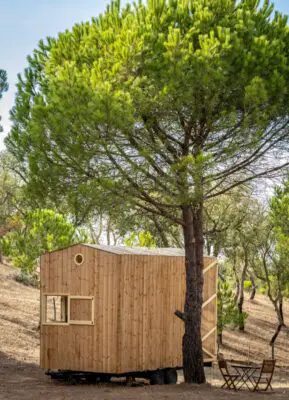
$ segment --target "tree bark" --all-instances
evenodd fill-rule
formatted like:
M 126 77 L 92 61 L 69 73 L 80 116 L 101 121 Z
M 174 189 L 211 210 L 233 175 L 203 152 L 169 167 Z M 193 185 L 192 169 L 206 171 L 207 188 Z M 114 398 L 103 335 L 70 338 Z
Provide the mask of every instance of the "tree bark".
M 284 324 L 283 305 L 283 297 L 280 297 L 280 296 L 274 299 L 270 292 L 268 294 L 269 298 L 271 301 L 273 305 L 277 316 L 279 326 L 280 325 L 286 325 Z
M 198 204 L 200 205 L 194 209 L 190 206 L 183 206 L 183 215 L 184 225 L 183 230 L 184 234 L 185 252 L 186 284 L 186 291 L 184 312 L 185 314 L 185 330 L 182 347 L 183 351 L 183 364 L 185 381 L 189 383 L 205 383 L 205 377 L 203 363 L 203 357 L 201 331 L 201 321 L 203 281 L 203 247 L 204 243 L 203 234 L 203 215 L 202 204 Z
M 253 274 L 250 274 L 250 278 L 252 285 L 252 290 L 250 296 L 250 300 L 254 300 L 256 293 L 256 288 L 257 290 L 256 286 L 255 281 Z
M 245 329 L 243 316 L 242 318 L 243 309 L 244 295 L 243 290 L 242 289 L 241 291 L 237 305 L 239 316 L 239 331 L 244 331 Z
M 284 325 L 284 321 L 283 306 L 283 298 L 284 297 L 280 296 L 279 303 L 279 319 L 280 317 L 279 321 Z
M 239 279 L 237 270 L 236 265 L 236 261 L 235 259 L 232 266 L 235 277 L 236 283 L 236 290 L 234 298 L 235 303 L 237 303 L 238 299 L 239 299 L 240 285 L 240 281 Z
M 267 294 L 270 300 L 274 307 L 274 309 L 276 313 L 278 321 L 278 325 L 270 341 L 271 348 L 272 354 L 272 359 L 276 358 L 275 357 L 275 343 L 278 336 L 282 328 L 286 326 L 284 322 L 283 305 L 283 297 L 280 283 L 279 276 L 278 277 L 278 292 L 279 292 L 276 298 L 275 299 L 272 295 L 271 288 L 271 283 L 267 266 L 266 258 L 267 254 L 267 252 L 265 252 L 263 256 L 263 265 L 265 272 L 266 281 L 268 285 L 268 292 Z
M 221 345 L 223 344 L 223 340 L 221 339 L 223 339 L 222 332 L 219 332 L 217 335 L 217 342 L 220 346 Z
M 247 271 L 248 265 L 248 254 L 246 249 L 244 249 L 245 254 L 244 261 L 244 265 L 242 271 L 241 278 L 239 284 L 239 300 L 238 298 L 237 306 L 239 314 L 239 329 L 240 331 L 244 331 L 245 330 L 244 319 L 242 316 L 243 312 L 244 294 L 244 283 Z
M 272 353 L 272 359 L 276 358 L 275 357 L 275 343 L 278 336 L 281 330 L 285 325 L 284 322 L 283 323 L 279 323 L 270 341 L 271 349 Z
M 277 316 L 278 322 L 278 324 L 274 333 L 270 341 L 270 343 L 272 354 L 272 359 L 276 358 L 275 357 L 275 343 L 277 339 L 282 328 L 286 327 L 284 320 L 283 307 L 283 297 L 280 293 L 278 297 L 274 299 L 271 293 L 270 281 L 268 280 L 269 285 L 268 296 L 274 307 Z M 268 271 L 266 266 L 266 274 L 267 280 L 268 278 Z
M 181 310 L 176 310 L 174 314 L 184 322 L 185 320 L 185 313 L 180 311 Z

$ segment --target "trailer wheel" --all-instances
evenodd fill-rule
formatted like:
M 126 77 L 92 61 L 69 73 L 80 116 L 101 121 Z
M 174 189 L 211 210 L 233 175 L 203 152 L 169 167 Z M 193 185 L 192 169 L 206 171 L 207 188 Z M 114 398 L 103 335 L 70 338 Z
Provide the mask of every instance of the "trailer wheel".
M 150 384 L 153 385 L 163 385 L 164 383 L 164 372 L 162 370 L 158 370 L 154 372 L 150 375 Z
M 89 384 L 95 384 L 97 383 L 99 379 L 97 375 L 89 375 L 86 379 Z
M 109 383 L 111 379 L 111 376 L 109 375 L 102 375 L 98 378 L 100 378 L 100 382 L 103 383 Z
M 78 382 L 77 378 L 71 375 L 69 377 L 68 375 L 67 381 L 70 385 L 74 385 L 78 384 Z
M 176 369 L 172 368 L 170 368 L 165 370 L 164 371 L 164 380 L 165 384 L 176 384 L 177 382 L 177 373 Z

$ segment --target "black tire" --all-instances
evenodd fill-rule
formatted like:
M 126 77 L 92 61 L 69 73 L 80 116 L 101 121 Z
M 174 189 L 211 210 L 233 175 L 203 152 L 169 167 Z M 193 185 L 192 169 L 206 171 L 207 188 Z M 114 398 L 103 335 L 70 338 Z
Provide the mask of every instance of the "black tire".
M 163 385 L 164 383 L 164 372 L 161 370 L 160 370 L 153 372 L 150 376 L 150 384 L 153 385 Z
M 111 376 L 109 375 L 102 375 L 98 378 L 100 378 L 100 382 L 103 383 L 109 383 L 111 379 Z
M 96 384 L 99 380 L 99 379 L 97 375 L 89 375 L 86 379 L 89 384 Z
M 164 380 L 165 384 L 176 384 L 177 382 L 177 372 L 175 368 L 171 368 L 164 370 Z
M 67 380 L 68 384 L 73 385 L 77 385 L 79 382 L 77 378 L 71 375 L 69 376 L 68 376 Z

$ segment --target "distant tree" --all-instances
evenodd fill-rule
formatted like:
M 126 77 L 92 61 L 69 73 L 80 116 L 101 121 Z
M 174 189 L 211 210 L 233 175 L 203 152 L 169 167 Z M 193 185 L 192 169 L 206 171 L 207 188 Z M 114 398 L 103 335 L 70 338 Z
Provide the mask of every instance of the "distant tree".
M 235 229 L 230 230 L 227 234 L 226 241 L 224 247 L 224 254 L 227 256 L 232 268 L 233 275 L 236 283 L 236 290 L 235 299 L 239 312 L 239 331 L 245 331 L 245 319 L 242 318 L 243 313 L 244 295 L 244 285 L 247 276 L 251 276 L 253 280 L 252 268 L 255 258 L 259 256 L 255 249 L 259 244 L 258 237 L 263 228 L 264 214 L 263 207 L 259 201 L 251 196 L 247 198 L 238 204 L 239 209 L 242 209 L 243 220 Z
M 139 210 L 134 210 L 124 207 L 121 212 L 119 207 L 113 210 L 108 207 L 106 213 L 103 208 L 97 208 L 94 213 L 90 213 L 86 216 L 85 221 L 82 225 L 87 232 L 90 242 L 101 244 L 115 245 L 126 242 L 126 240 L 132 236 L 145 232 L 149 232 L 153 238 L 154 242 L 157 247 L 183 247 L 182 234 L 180 229 L 169 221 L 159 216 L 153 215 L 148 216 Z M 72 214 L 72 220 L 75 221 L 75 219 Z M 98 210 L 102 210 L 99 215 Z
M 276 187 L 274 195 L 271 199 L 270 204 L 270 216 L 272 223 L 278 232 L 289 237 L 289 178 L 283 182 L 283 184 Z
M 6 92 L 8 89 L 7 74 L 5 70 L 0 69 L 0 101 L 2 97 L 4 92 Z M 0 133 L 2 130 L 2 128 L 0 124 Z M 1 118 L 0 116 L 0 120 L 1 122 Z
M 19 226 L 19 210 L 24 206 L 22 185 L 18 177 L 10 169 L 12 160 L 8 154 L 4 152 L 0 152 L 0 239 L 6 235 L 9 232 Z M 2 261 L 2 253 L 1 240 L 0 243 L 0 264 Z
M 6 142 L 9 149 L 19 160 L 19 173 L 25 173 L 30 185 L 30 192 L 42 197 L 67 198 L 73 193 L 80 193 L 85 200 L 78 203 L 80 208 L 114 202 L 115 208 L 122 202 L 137 210 L 168 220 L 182 229 L 186 258 L 186 291 L 184 311 L 185 331 L 183 339 L 183 355 L 184 377 L 187 382 L 204 382 L 201 322 L 203 275 L 203 250 L 204 246 L 203 213 L 205 202 L 261 177 L 272 176 L 289 163 L 282 150 L 282 144 L 288 137 L 288 95 L 289 65 L 288 47 L 289 37 L 287 18 L 279 13 L 273 14 L 273 6 L 270 1 L 244 0 L 148 0 L 147 4 L 128 5 L 121 10 L 119 1 L 112 2 L 103 15 L 89 23 L 78 24 L 58 37 L 41 43 L 29 61 L 24 77 L 19 77 L 16 104 L 12 111 L 12 130 Z
M 24 276 L 33 276 L 39 259 L 40 255 L 47 251 L 52 251 L 76 243 L 85 241 L 85 236 L 82 232 L 77 230 L 72 224 L 68 222 L 64 216 L 56 213 L 52 210 L 44 209 L 39 209 L 27 213 L 21 220 L 18 228 L 5 235 L 2 240 L 2 244 L 6 255 L 12 258 L 14 266 L 20 268 L 21 272 Z
M 287 181 L 282 186 L 275 188 L 275 194 L 271 199 L 269 212 L 263 218 L 263 223 L 259 231 L 258 240 L 255 251 L 259 258 L 254 263 L 254 272 L 267 289 L 267 294 L 273 306 L 276 313 L 278 323 L 275 331 L 271 339 L 270 344 L 272 347 L 272 356 L 274 359 L 274 348 L 275 342 L 281 330 L 286 328 L 283 309 L 284 297 L 288 297 L 289 293 L 289 266 L 288 262 L 289 258 L 289 182 Z
M 153 237 L 150 232 L 146 231 L 141 231 L 139 232 L 132 232 L 129 237 L 125 239 L 124 243 L 128 246 L 132 246 L 149 247 L 156 247 L 156 243 Z
M 4 92 L 7 91 L 9 86 L 8 87 L 7 78 L 7 74 L 5 70 L 0 69 L 0 99 L 1 99 Z
M 234 328 L 240 326 L 240 317 L 243 324 L 247 316 L 245 312 L 240 313 L 237 306 L 232 288 L 228 282 L 219 279 L 218 283 L 217 302 L 217 324 L 218 344 L 223 344 L 223 330 L 227 327 L 232 327 Z
M 238 187 L 227 193 L 211 199 L 206 202 L 204 206 L 204 233 L 206 246 L 208 255 L 212 255 L 216 257 L 223 252 L 230 235 L 233 237 L 235 231 L 241 227 L 243 222 L 246 218 L 248 213 L 248 205 L 251 198 L 253 201 L 252 189 L 245 187 Z
M 176 225 L 169 220 L 160 216 L 150 214 L 148 215 L 140 210 L 134 210 L 131 209 L 127 210 L 115 220 L 118 229 L 123 238 L 128 238 L 131 234 L 135 235 L 135 234 L 139 235 L 140 233 L 149 232 L 153 239 L 155 246 L 160 247 L 174 247 L 183 248 L 184 246 L 182 233 L 180 227 Z

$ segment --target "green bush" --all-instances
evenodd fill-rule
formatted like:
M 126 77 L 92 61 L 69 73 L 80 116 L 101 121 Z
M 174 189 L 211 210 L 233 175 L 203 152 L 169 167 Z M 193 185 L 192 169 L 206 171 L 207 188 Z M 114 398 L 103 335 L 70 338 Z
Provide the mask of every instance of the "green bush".
M 234 300 L 234 295 L 232 290 L 230 286 L 227 282 L 223 282 L 219 279 L 218 283 L 217 304 L 217 328 L 219 335 L 223 330 L 226 326 L 233 327 L 238 326 L 238 320 L 239 316 L 235 301 Z
M 23 284 L 27 286 L 31 286 L 34 287 L 39 288 L 40 284 L 39 279 L 39 275 L 35 273 L 36 274 L 28 274 L 20 272 L 22 273 L 15 275 L 14 279 L 19 283 Z
M 83 232 L 79 231 L 62 215 L 48 209 L 38 209 L 28 213 L 21 221 L 19 227 L 7 234 L 2 240 L 2 247 L 6 256 L 10 257 L 15 267 L 21 269 L 21 274 L 17 281 L 26 282 L 26 277 L 33 278 L 41 254 L 71 245 L 72 244 L 85 241 L 86 237 Z
M 231 287 L 228 282 L 224 282 L 219 279 L 218 283 L 217 304 L 217 329 L 218 335 L 222 335 L 223 330 L 227 327 L 233 329 L 242 326 L 244 326 L 248 316 L 246 312 L 239 313 L 237 305 L 234 298 L 234 294 Z
M 258 288 L 258 294 L 260 294 L 265 295 L 267 292 L 267 288 L 263 287 L 259 287 L 261 288 Z
M 249 280 L 245 280 L 244 283 L 244 290 L 246 291 L 250 291 L 252 287 L 252 282 Z

